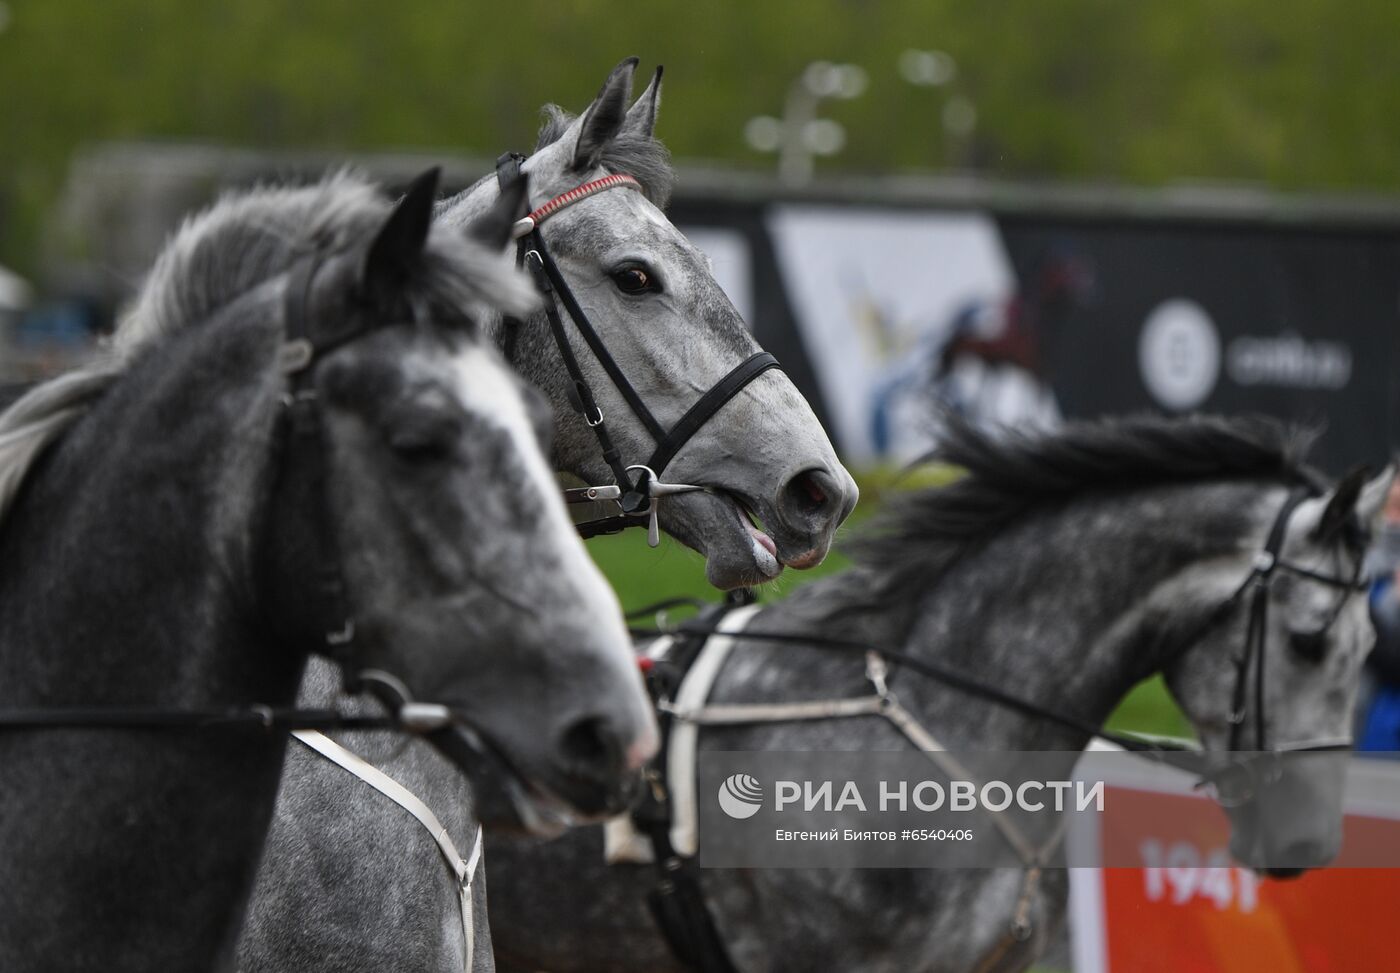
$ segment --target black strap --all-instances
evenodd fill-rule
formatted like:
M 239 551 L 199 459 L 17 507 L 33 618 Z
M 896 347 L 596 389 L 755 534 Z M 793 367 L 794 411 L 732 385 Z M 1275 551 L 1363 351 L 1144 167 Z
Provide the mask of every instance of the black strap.
M 1287 526 L 1295 509 L 1308 497 L 1309 491 L 1303 488 L 1295 488 L 1289 492 L 1272 525 L 1262 552 L 1263 562 L 1255 567 L 1247 584 L 1253 583 L 1254 589 L 1250 603 L 1244 650 L 1236 676 L 1236 682 L 1232 696 L 1230 748 L 1238 752 L 1243 746 L 1242 732 L 1245 708 L 1252 662 L 1253 680 L 1255 744 L 1258 750 L 1266 750 L 1267 722 L 1265 700 L 1265 680 L 1269 591 L 1265 580 L 1279 566 Z
M 659 478 L 681 447 L 734 396 L 766 370 L 780 367 L 776 358 L 768 352 L 758 352 L 738 365 L 702 396 L 660 440 L 647 465 Z
M 289 392 L 282 426 L 277 434 L 281 451 L 279 477 L 298 475 L 304 479 L 299 487 L 305 494 L 317 559 L 310 589 L 312 608 L 319 634 L 334 655 L 353 639 L 354 629 L 346 593 L 339 542 L 330 515 L 327 463 L 328 444 L 313 378 L 315 363 L 325 354 L 365 332 L 366 328 L 355 327 L 327 336 L 311 334 L 310 296 L 320 261 L 320 252 L 294 267 L 284 292 L 284 329 L 289 347 L 305 345 L 304 358 L 289 370 Z M 300 467 L 294 475 L 291 467 Z
M 626 471 L 625 464 L 607 429 L 605 417 L 598 405 L 569 341 L 555 300 L 556 292 L 551 275 L 547 271 L 539 246 L 535 246 L 526 253 L 525 262 L 545 300 L 544 307 L 551 331 L 572 384 L 570 399 L 576 410 L 593 430 L 604 459 L 614 475 L 616 483 L 627 493 L 633 492 L 633 482 Z M 537 231 L 529 238 L 533 244 L 540 244 Z
M 325 709 L 299 709 L 263 706 L 246 706 L 236 708 L 196 710 L 173 710 L 109 707 L 70 707 L 50 709 L 19 709 L 0 712 L 0 730 L 79 729 L 117 729 L 156 730 L 176 728 L 197 729 L 245 728 L 282 732 L 294 730 L 377 730 L 398 728 L 398 722 L 388 716 L 352 716 Z
M 1130 751 L 1140 753 L 1190 751 L 1191 748 L 1164 741 L 1148 740 L 1108 731 L 1097 725 L 1041 706 L 968 676 L 897 649 L 873 645 L 868 642 L 809 634 L 745 631 L 741 637 L 746 640 L 786 644 L 864 655 L 873 649 L 887 660 L 949 687 L 1089 737 L 1097 736 Z M 662 635 L 713 635 L 715 630 L 697 620 L 680 624 L 671 631 L 637 628 L 628 629 L 636 637 L 656 637 Z
M 527 238 L 530 246 L 539 256 L 543 269 L 578 330 L 618 391 L 623 396 L 632 411 L 656 442 L 665 437 L 665 430 L 647 407 L 626 377 L 578 303 L 545 245 L 540 231 L 537 227 Z
M 498 157 L 495 164 L 498 188 L 502 193 L 522 177 L 521 166 L 525 157 L 515 152 L 507 152 Z M 504 356 L 508 362 L 514 361 L 522 326 L 521 320 L 506 315 L 503 319 L 504 337 L 502 348 Z M 516 270 L 523 270 L 524 246 L 517 246 L 516 259 Z M 524 210 L 515 214 L 517 218 L 523 217 L 529 209 L 528 194 L 522 203 Z

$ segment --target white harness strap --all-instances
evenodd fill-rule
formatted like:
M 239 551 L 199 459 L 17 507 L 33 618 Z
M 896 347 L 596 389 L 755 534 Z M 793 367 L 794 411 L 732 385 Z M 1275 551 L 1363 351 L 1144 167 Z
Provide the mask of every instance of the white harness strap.
M 952 779 L 975 780 L 974 775 L 944 747 L 898 700 L 887 686 L 887 664 L 876 651 L 867 652 L 866 674 L 875 691 L 873 695 L 846 699 L 775 703 L 706 705 L 710 690 L 736 639 L 732 638 L 748 623 L 759 606 L 751 606 L 729 614 L 717 628 L 709 640 L 670 705 L 662 704 L 674 718 L 668 753 L 668 781 L 672 802 L 673 823 L 671 841 L 677 855 L 694 856 L 698 849 L 695 756 L 698 727 L 823 720 L 871 716 L 883 717 L 931 761 Z M 1024 864 L 1025 874 L 1010 926 L 1010 939 L 1023 942 L 1031 933 L 1030 910 L 1038 888 L 1041 871 L 1063 837 L 1066 819 L 1063 815 L 1046 840 L 1038 845 L 1004 814 L 996 813 L 991 818 L 993 825 Z
M 671 843 L 677 854 L 692 858 L 698 851 L 695 757 L 698 727 L 693 721 L 679 719 L 672 725 L 667 753 L 668 782 L 673 811 Z M 762 607 L 756 604 L 742 607 L 730 612 L 722 619 L 687 673 L 676 694 L 675 705 L 678 710 L 692 713 L 703 708 L 716 679 L 736 640 L 731 635 L 741 632 Z
M 473 966 L 474 926 L 472 915 L 472 883 L 482 857 L 482 828 L 477 825 L 472 850 L 468 858 L 462 858 L 446 829 L 431 809 L 416 796 L 392 778 L 354 753 L 318 731 L 293 731 L 291 735 L 302 743 L 380 792 L 409 813 L 430 833 L 453 875 L 459 894 L 459 904 L 465 943 L 465 972 L 470 973 Z

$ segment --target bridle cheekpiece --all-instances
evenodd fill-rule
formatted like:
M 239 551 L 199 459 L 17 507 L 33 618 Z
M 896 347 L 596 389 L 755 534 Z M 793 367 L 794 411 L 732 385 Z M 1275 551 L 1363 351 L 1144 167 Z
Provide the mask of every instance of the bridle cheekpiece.
M 546 220 L 574 203 L 611 189 L 644 190 L 633 176 L 616 173 L 581 184 L 543 203 L 513 224 L 512 235 L 517 241 L 517 262 L 528 270 L 542 296 L 550 331 L 571 382 L 569 396 L 572 407 L 594 434 L 603 458 L 613 475 L 614 484 L 564 490 L 565 501 L 571 504 L 607 501 L 617 503 L 620 514 L 575 525 L 584 538 L 618 532 L 628 527 L 646 525 L 650 546 L 659 544 L 658 503 L 664 497 L 693 492 L 709 492 L 711 487 L 660 480 L 675 455 L 725 404 L 763 373 L 781 366 L 770 353 L 759 351 L 740 362 L 695 402 L 670 429 L 663 426 L 641 398 L 586 315 L 550 253 L 539 229 Z M 641 463 L 627 463 L 612 439 L 605 416 L 582 369 L 565 330 L 560 304 L 615 388 L 656 444 L 651 456 Z M 522 178 L 523 156 L 508 152 L 496 160 L 497 184 L 502 191 Z M 523 323 L 506 319 L 511 332 L 507 339 L 507 354 Z

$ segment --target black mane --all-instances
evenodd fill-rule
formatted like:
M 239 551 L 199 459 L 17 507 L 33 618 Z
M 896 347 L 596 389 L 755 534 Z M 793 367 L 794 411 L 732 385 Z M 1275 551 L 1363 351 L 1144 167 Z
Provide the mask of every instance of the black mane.
M 1064 499 L 1083 492 L 1128 489 L 1211 480 L 1271 480 L 1321 490 L 1322 480 L 1302 462 L 1313 437 L 1268 418 L 1201 416 L 1173 419 L 1148 415 L 1069 424 L 1056 433 L 984 432 L 953 416 L 945 420 L 941 445 L 925 459 L 958 467 L 967 473 L 950 485 L 911 492 L 892 501 L 850 550 L 858 563 L 877 568 L 882 576 L 924 584 L 956 558 L 966 545 L 985 538 L 1037 505 Z

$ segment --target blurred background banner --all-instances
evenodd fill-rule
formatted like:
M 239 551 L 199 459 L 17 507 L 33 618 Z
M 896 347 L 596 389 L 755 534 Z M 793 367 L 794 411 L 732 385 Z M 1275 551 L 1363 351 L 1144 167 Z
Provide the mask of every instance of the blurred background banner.
M 791 186 L 772 176 L 683 165 L 670 215 L 714 263 L 717 276 L 764 346 L 773 351 L 817 409 L 842 454 L 855 465 L 908 461 L 937 442 L 936 404 L 987 422 L 1050 429 L 1064 418 L 1141 411 L 1263 412 L 1327 429 L 1314 458 L 1330 470 L 1385 459 L 1400 438 L 1400 205 L 1379 201 L 1362 211 L 1341 200 L 1269 194 L 1104 188 L 1094 193 L 932 177 L 919 181 L 833 176 L 818 186 Z M 32 348 L 81 348 L 90 337 L 82 321 L 110 321 L 178 222 L 224 187 L 283 177 L 306 180 L 347 159 L 396 187 L 442 156 L 249 152 L 194 145 L 119 143 L 93 147 L 76 157 L 52 218 L 53 247 L 44 271 L 66 285 L 69 297 L 12 328 L 12 372 Z M 449 156 L 449 183 L 460 188 L 491 169 L 485 160 Z
M 1020 0 L 974 5 L 912 0 L 666 4 L 630 12 L 596 0 L 523 0 L 505 7 L 425 0 L 388 7 L 370 0 L 139 0 L 0 0 L 0 385 L 36 379 L 81 355 L 131 292 L 170 228 L 223 187 L 290 175 L 303 179 L 350 160 L 397 186 L 427 163 L 446 162 L 457 185 L 482 173 L 500 150 L 529 148 L 545 101 L 581 110 L 610 66 L 629 53 L 668 67 L 660 131 L 682 169 L 674 217 L 711 255 L 733 300 L 813 401 L 849 461 L 859 465 L 913 457 L 936 439 L 929 402 L 1015 425 L 1051 426 L 1064 418 L 1134 410 L 1262 411 L 1328 427 L 1318 459 L 1329 468 L 1380 458 L 1400 441 L 1400 293 L 1396 241 L 1400 231 L 1400 6 L 1376 1 L 1337 7 L 1322 0 L 1186 0 L 1171 4 Z

